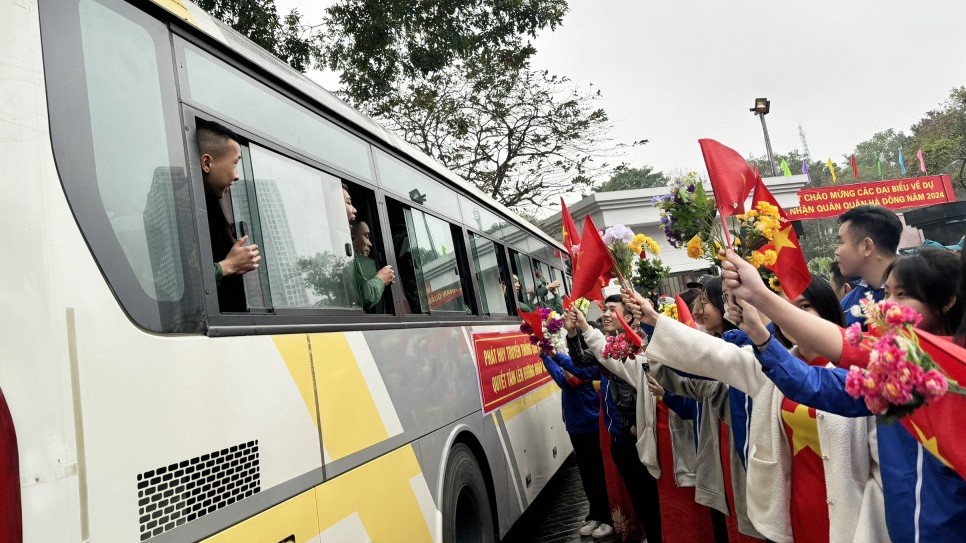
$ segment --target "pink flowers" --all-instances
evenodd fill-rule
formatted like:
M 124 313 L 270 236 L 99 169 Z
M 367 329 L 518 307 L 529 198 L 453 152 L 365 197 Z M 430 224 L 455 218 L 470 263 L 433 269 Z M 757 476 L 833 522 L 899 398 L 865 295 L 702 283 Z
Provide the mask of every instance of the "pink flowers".
M 855 347 L 859 346 L 863 338 L 862 333 L 863 335 L 861 324 L 856 322 L 851 325 L 846 329 L 845 334 L 845 338 L 847 342 L 851 345 Z
M 862 398 L 871 413 L 882 415 L 906 415 L 923 403 L 930 403 L 941 397 L 947 392 L 949 385 L 947 378 L 938 370 L 936 365 L 920 346 L 914 327 L 921 321 L 921 317 L 916 311 L 888 300 L 877 304 L 869 300 L 863 300 L 862 305 L 869 328 L 877 337 L 870 347 L 869 363 L 866 370 L 852 365 L 846 377 L 845 390 L 851 397 Z M 859 324 L 854 324 L 845 331 L 845 340 L 854 347 L 863 344 L 863 335 Z
M 606 344 L 602 351 L 602 355 L 606 358 L 618 360 L 623 360 L 629 358 L 635 357 L 640 353 L 641 349 L 634 344 L 624 333 L 614 336 L 610 336 L 606 338 Z

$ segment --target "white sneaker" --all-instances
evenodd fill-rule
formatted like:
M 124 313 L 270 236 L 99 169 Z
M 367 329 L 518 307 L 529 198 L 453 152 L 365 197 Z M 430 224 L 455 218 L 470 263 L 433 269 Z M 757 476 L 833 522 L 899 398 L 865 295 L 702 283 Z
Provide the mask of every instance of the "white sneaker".
M 593 531 L 591 534 L 595 539 L 599 539 L 603 538 L 610 537 L 614 532 L 613 528 L 609 525 L 605 523 L 600 523 Z
M 580 529 L 578 533 L 582 536 L 589 536 L 593 534 L 600 524 L 598 521 L 594 520 L 587 521 Z

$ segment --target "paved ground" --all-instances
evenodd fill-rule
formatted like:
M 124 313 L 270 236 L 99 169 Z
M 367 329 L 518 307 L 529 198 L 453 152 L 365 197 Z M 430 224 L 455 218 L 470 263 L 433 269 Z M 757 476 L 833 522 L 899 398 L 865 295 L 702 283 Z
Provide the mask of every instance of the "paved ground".
M 545 488 L 529 510 L 521 517 L 503 540 L 503 543 L 564 543 L 589 542 L 611 543 L 614 538 L 595 540 L 589 536 L 581 537 L 578 532 L 589 510 L 589 506 L 583 493 L 575 460 L 572 454 Z

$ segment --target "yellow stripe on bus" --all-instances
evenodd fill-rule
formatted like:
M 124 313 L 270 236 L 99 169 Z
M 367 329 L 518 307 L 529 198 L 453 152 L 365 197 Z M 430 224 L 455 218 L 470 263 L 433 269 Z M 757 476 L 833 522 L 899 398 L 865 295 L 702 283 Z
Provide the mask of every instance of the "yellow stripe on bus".
M 342 458 L 388 439 L 389 435 L 378 409 L 357 362 L 344 335 L 340 333 L 309 334 L 315 370 L 317 394 L 320 410 L 323 444 L 331 459 L 336 460 Z
M 531 408 L 560 390 L 552 380 L 540 388 L 517 399 L 503 406 L 499 409 L 505 422 L 510 420 Z
M 432 536 L 410 481 L 422 474 L 412 446 L 405 446 L 317 487 L 317 498 L 320 528 L 323 533 L 332 526 L 353 514 L 358 515 L 369 539 L 375 542 L 432 542 Z
M 301 395 L 312 420 L 318 426 L 315 394 L 309 350 L 309 341 L 305 334 L 273 335 L 273 340 L 291 375 Z
M 204 543 L 253 543 L 280 542 L 293 535 L 296 543 L 304 543 L 310 541 L 318 535 L 318 510 L 316 500 L 316 489 L 312 489 L 272 508 L 267 510 L 205 540 Z
M 171 12 L 184 20 L 194 24 L 195 22 L 190 12 L 181 0 L 152 0 L 157 4 Z

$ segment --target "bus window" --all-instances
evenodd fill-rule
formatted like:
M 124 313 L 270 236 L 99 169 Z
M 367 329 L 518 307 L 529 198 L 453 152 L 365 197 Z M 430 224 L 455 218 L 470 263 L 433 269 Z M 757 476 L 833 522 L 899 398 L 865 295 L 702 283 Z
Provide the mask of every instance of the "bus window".
M 62 16 L 44 24 L 58 28 L 56 40 L 45 40 L 44 58 L 51 136 L 57 168 L 76 220 L 113 293 L 130 318 L 144 329 L 159 332 L 200 332 L 204 327 L 203 292 L 195 267 L 201 258 L 194 236 L 191 185 L 188 180 L 167 26 L 129 6 L 86 0 L 60 9 Z
M 353 308 L 347 272 L 352 252 L 349 224 L 347 220 L 341 180 L 255 145 L 250 145 L 250 151 L 259 219 L 264 241 L 262 266 L 267 272 L 273 308 Z
M 379 181 L 386 189 L 423 206 L 445 215 L 457 214 L 459 209 L 457 194 L 439 182 L 381 151 L 376 150 L 374 154 L 379 173 Z
M 208 54 L 178 40 L 179 52 L 184 55 L 184 73 L 188 84 L 182 87 L 186 102 L 198 105 L 207 110 L 213 110 L 243 126 L 266 134 L 285 145 L 306 155 L 336 166 L 363 179 L 372 180 L 372 174 L 367 145 L 364 141 L 347 133 L 302 107 L 281 96 Z
M 350 220 L 352 244 L 351 282 L 353 301 L 367 313 L 378 314 L 391 314 L 393 305 L 390 285 L 394 279 L 394 271 L 389 267 L 383 250 L 382 233 L 380 229 L 376 207 L 375 195 L 373 191 L 345 181 L 342 185 L 346 198 L 347 219 Z
M 535 306 L 534 304 L 536 296 L 533 269 L 529 257 L 511 250 L 511 266 L 513 277 L 513 284 L 517 307 L 524 311 L 532 311 Z
M 511 306 L 507 305 L 506 292 L 513 290 L 507 280 L 506 266 L 502 246 L 474 234 L 470 234 L 473 258 L 475 265 L 475 272 L 481 295 L 482 309 L 482 315 L 508 315 Z
M 408 313 L 428 313 L 442 311 L 467 313 L 472 311 L 464 299 L 464 269 L 459 257 L 463 250 L 462 245 L 454 234 L 454 227 L 442 220 L 388 199 L 389 218 L 399 275 L 406 300 Z

